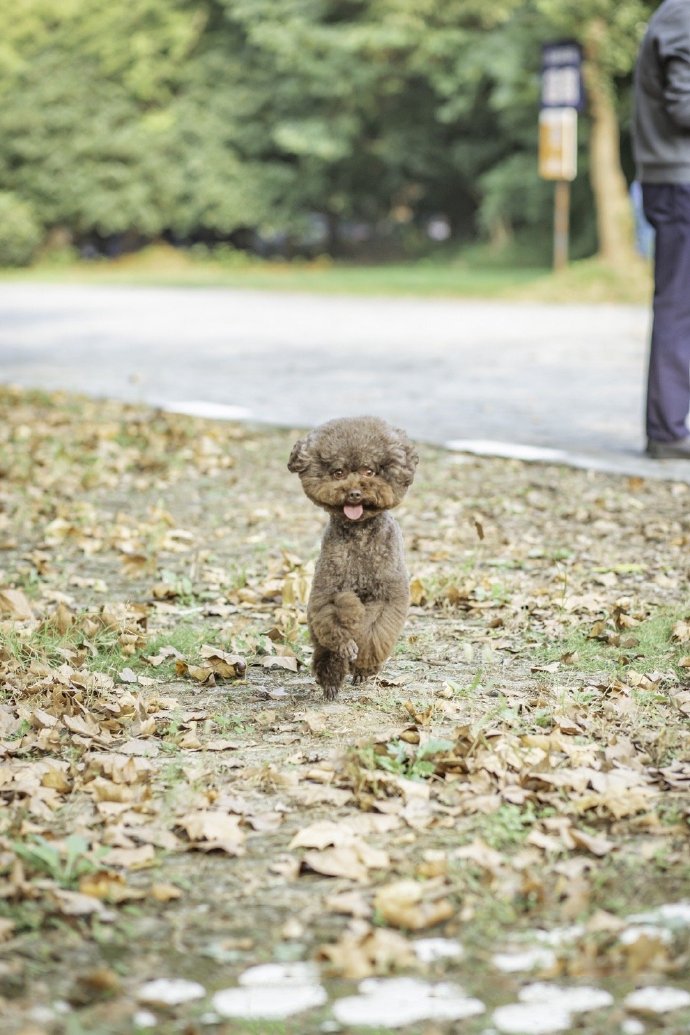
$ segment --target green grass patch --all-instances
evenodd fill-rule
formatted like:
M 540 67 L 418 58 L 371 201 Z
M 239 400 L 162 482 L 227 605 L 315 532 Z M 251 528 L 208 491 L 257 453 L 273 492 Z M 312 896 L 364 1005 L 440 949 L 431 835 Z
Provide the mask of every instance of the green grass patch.
M 131 664 L 132 658 L 123 653 L 119 643 L 117 630 L 102 627 L 86 641 L 84 632 L 77 623 L 62 632 L 48 619 L 28 635 L 5 629 L 0 629 L 0 651 L 24 666 L 28 666 L 33 662 L 41 662 L 55 667 L 67 663 L 93 671 L 114 675 L 124 667 Z
M 495 812 L 480 817 L 477 826 L 478 833 L 492 848 L 504 852 L 518 848 L 525 841 L 538 817 L 534 807 L 530 802 L 523 806 L 508 804 L 501 805 Z
M 147 643 L 146 647 L 135 660 L 139 666 L 149 669 L 149 663 L 144 659 L 154 657 L 166 648 L 172 647 L 190 663 L 197 663 L 199 659 L 199 652 L 202 646 L 211 645 L 229 653 L 241 655 L 246 660 L 260 654 L 270 654 L 272 645 L 268 637 L 262 634 L 244 635 L 236 633 L 230 637 L 219 630 L 218 626 L 191 616 L 189 619 L 179 622 L 170 630 L 153 636 Z M 175 677 L 176 657 L 172 656 L 156 667 L 156 671 L 159 676 Z
M 650 298 L 651 281 L 649 265 L 632 257 L 625 269 L 618 269 L 594 259 L 578 260 L 556 275 L 532 250 L 521 249 L 519 245 L 498 253 L 478 244 L 456 253 L 443 252 L 414 260 L 372 263 L 334 260 L 324 257 L 313 260 L 261 260 L 230 250 L 219 251 L 217 258 L 205 250 L 200 253 L 154 244 L 143 251 L 114 260 L 44 262 L 26 270 L 1 270 L 3 280 L 189 287 L 213 287 L 368 296 L 395 296 L 522 299 L 530 301 L 585 302 L 629 302 L 646 304 Z
M 162 285 L 174 287 L 235 287 L 245 289 L 357 295 L 411 295 L 427 297 L 497 297 L 538 280 L 548 272 L 542 266 L 521 264 L 509 265 L 488 261 L 484 258 L 430 258 L 413 261 L 375 263 L 336 262 L 324 257 L 313 261 L 259 260 L 237 253 L 231 258 L 196 258 L 191 253 L 162 246 L 155 246 L 138 253 L 117 259 L 63 264 L 43 263 L 28 270 L 2 271 L 3 279 L 48 281 L 56 283 L 76 283 Z
M 604 631 L 604 635 L 609 635 L 609 639 L 591 635 L 592 624 L 576 630 L 562 640 L 535 646 L 535 657 L 539 664 L 546 664 L 566 658 L 582 673 L 603 673 L 617 676 L 623 679 L 629 670 L 645 673 L 674 671 L 679 678 L 685 678 L 687 670 L 679 667 L 678 662 L 690 652 L 690 645 L 676 642 L 672 637 L 674 625 L 687 614 L 687 609 L 661 608 L 634 626 L 617 631 L 612 626 Z
M 82 876 L 94 873 L 98 870 L 98 857 L 106 855 L 109 850 L 102 846 L 97 849 L 95 862 L 90 853 L 88 841 L 78 835 L 69 835 L 62 844 L 54 844 L 39 836 L 35 835 L 28 840 L 10 842 L 13 850 L 30 872 L 49 877 L 64 888 L 75 888 Z
M 416 745 L 395 739 L 383 744 L 368 744 L 353 748 L 350 752 L 350 766 L 356 779 L 357 770 L 375 782 L 375 774 L 377 770 L 412 780 L 422 781 L 433 778 L 436 770 L 435 756 L 451 751 L 454 745 L 452 741 L 443 739 L 430 739 L 425 744 Z

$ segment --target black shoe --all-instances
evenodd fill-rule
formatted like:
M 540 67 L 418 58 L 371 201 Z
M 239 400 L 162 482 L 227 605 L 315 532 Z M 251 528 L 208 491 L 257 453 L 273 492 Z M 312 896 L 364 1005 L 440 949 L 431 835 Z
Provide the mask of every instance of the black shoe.
M 680 439 L 666 442 L 650 439 L 648 440 L 646 452 L 647 456 L 654 459 L 681 459 L 690 460 L 690 436 Z

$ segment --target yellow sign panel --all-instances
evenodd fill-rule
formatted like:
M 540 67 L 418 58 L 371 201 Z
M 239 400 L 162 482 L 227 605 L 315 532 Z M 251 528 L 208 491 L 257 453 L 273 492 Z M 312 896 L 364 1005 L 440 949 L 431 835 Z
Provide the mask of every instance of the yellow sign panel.
M 546 108 L 539 113 L 539 175 L 543 178 L 549 180 L 571 181 L 575 179 L 577 170 L 577 110 L 572 107 Z

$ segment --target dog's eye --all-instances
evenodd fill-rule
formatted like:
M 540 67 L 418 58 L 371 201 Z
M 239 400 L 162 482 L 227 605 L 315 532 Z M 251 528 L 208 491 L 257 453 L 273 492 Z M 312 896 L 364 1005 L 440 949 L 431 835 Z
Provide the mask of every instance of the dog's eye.
M 339 468 L 331 472 L 331 476 L 335 479 L 339 480 L 345 477 L 345 473 L 343 469 Z
M 374 475 L 375 471 L 370 467 L 364 467 L 361 472 L 364 476 L 370 477 Z

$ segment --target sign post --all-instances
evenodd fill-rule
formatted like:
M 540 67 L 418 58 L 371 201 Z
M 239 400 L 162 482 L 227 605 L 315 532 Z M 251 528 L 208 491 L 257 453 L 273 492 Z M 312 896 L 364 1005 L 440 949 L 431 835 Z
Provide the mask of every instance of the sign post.
M 577 172 L 577 112 L 583 105 L 581 70 L 582 55 L 580 45 L 573 41 L 545 44 L 542 50 L 541 105 L 539 120 L 539 175 L 544 179 L 555 181 L 553 262 L 555 271 L 567 266 L 569 250 L 570 183 L 575 179 Z

